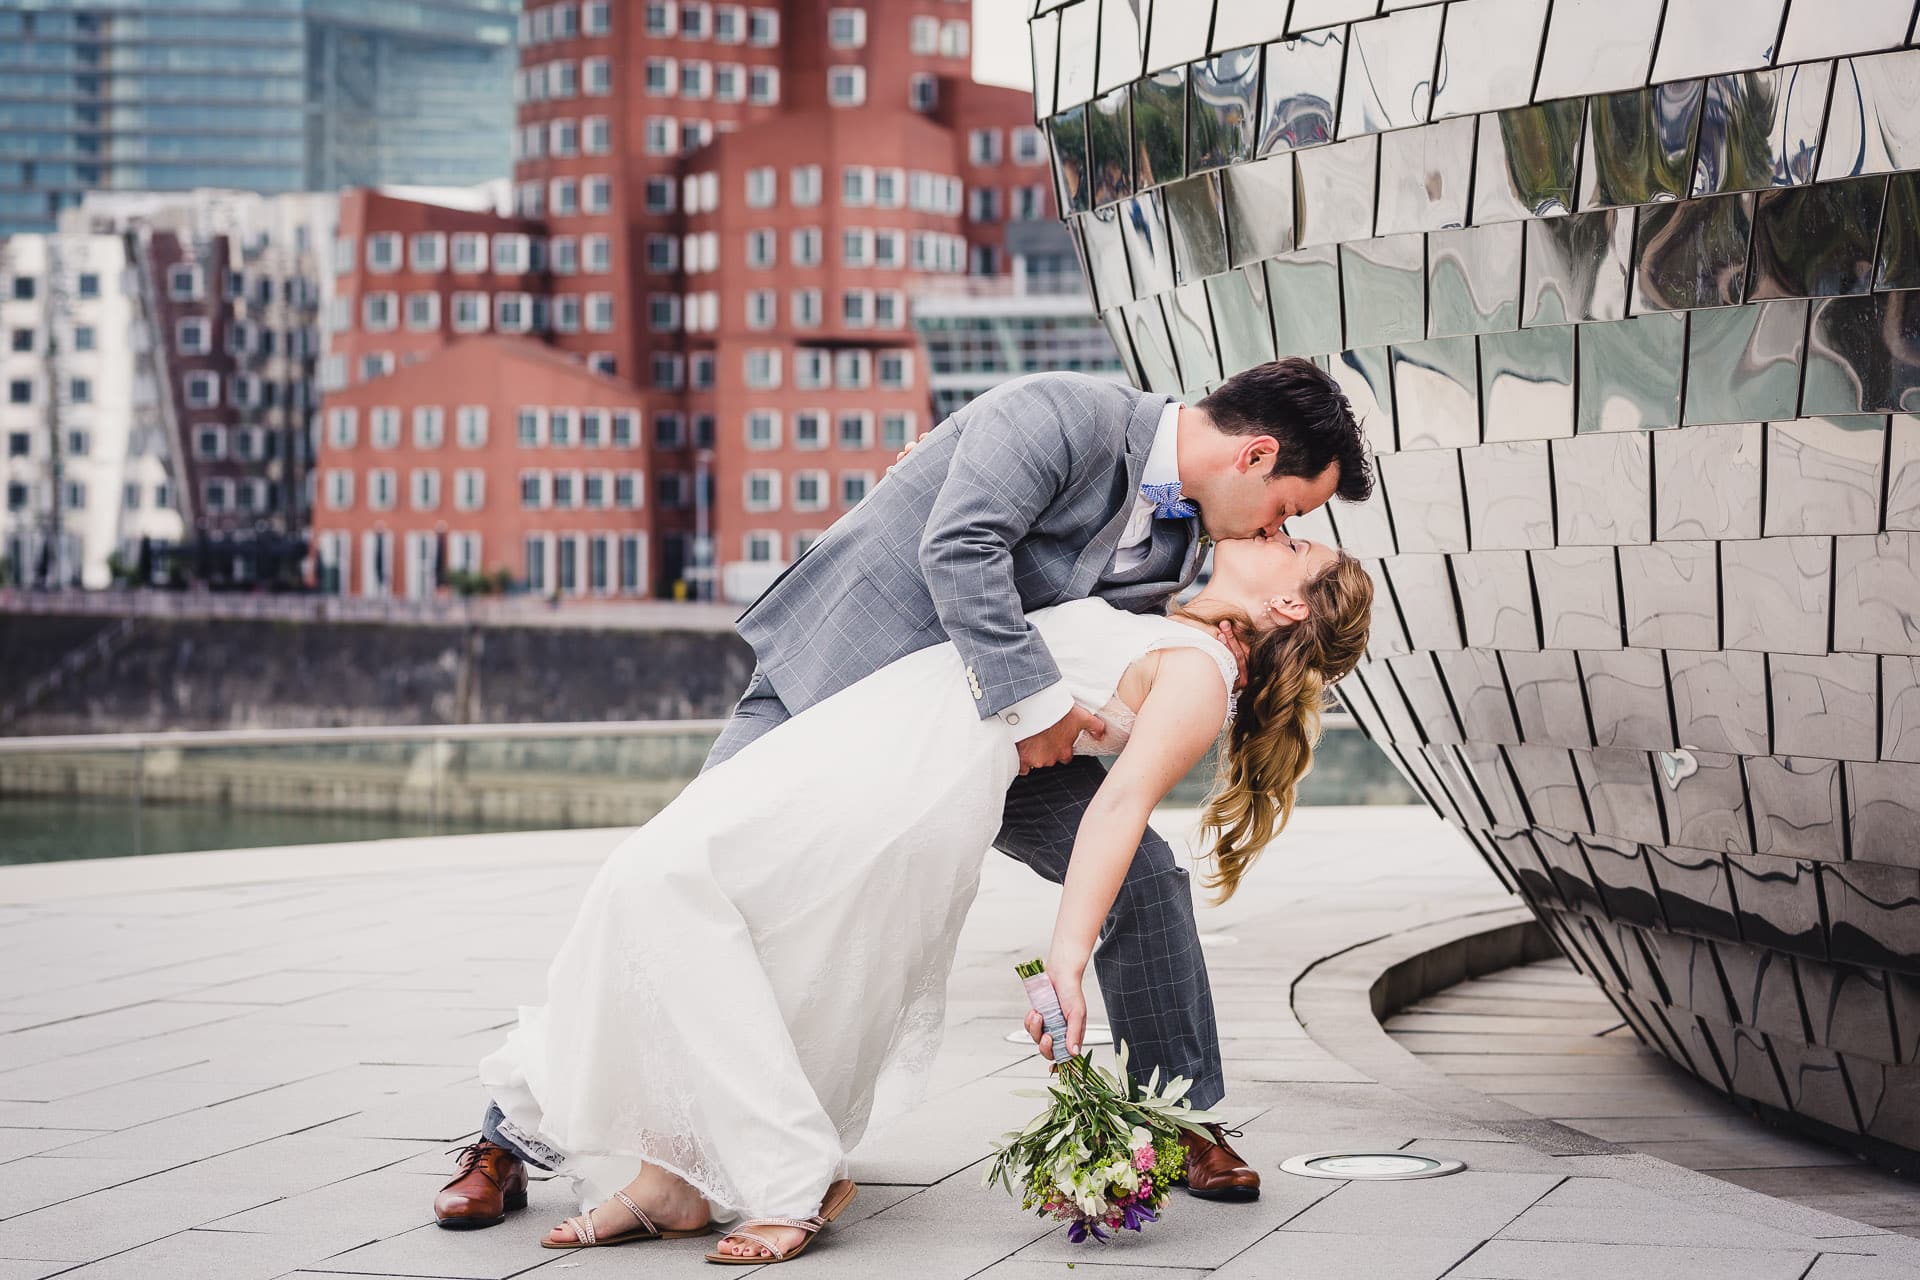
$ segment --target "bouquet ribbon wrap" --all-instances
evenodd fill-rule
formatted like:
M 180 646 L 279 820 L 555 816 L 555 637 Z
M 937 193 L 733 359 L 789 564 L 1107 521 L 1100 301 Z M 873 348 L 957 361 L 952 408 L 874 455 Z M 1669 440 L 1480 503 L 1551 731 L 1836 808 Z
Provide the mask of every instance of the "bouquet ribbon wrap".
M 1045 1032 L 1052 1037 L 1052 1060 L 1056 1063 L 1064 1062 L 1070 1056 L 1067 1041 L 1067 1023 L 1050 977 L 1042 970 L 1029 975 L 1023 973 L 1022 980 L 1031 1008 L 1041 1015 Z

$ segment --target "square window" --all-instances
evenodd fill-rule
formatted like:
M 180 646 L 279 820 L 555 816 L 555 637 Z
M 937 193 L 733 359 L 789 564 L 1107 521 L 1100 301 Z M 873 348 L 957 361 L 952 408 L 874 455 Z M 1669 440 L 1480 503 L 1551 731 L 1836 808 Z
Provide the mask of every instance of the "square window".
M 866 91 L 865 68 L 857 66 L 832 66 L 828 72 L 828 99 L 831 105 L 842 107 L 858 106 L 864 104 Z

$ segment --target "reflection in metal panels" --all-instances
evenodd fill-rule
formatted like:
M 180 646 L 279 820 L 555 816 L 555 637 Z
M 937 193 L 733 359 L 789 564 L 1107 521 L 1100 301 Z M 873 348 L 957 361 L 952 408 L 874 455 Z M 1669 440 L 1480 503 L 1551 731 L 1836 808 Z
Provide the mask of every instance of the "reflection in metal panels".
M 1351 711 L 1447 820 L 1459 826 L 1644 1040 L 1711 1085 L 1877 1149 L 1920 1150 L 1920 49 L 1911 48 L 1914 0 L 1456 0 L 1414 4 L 1359 0 L 1225 0 L 1179 10 L 1121 0 L 1046 6 L 1033 25 L 1038 115 L 1048 122 L 1064 209 L 1085 250 L 1098 306 L 1144 386 L 1191 395 L 1276 354 L 1316 359 L 1345 389 L 1379 461 L 1379 494 L 1298 522 L 1360 556 L 1378 581 L 1372 651 L 1345 690 Z

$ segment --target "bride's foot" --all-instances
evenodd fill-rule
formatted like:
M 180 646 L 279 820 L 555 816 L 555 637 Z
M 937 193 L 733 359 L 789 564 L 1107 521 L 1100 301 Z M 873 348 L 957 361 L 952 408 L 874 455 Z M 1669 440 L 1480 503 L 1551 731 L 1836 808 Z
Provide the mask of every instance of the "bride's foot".
M 776 1245 L 783 1254 L 790 1254 L 805 1241 L 810 1233 L 796 1228 L 767 1225 L 753 1227 L 753 1235 L 760 1239 L 749 1239 L 728 1234 L 714 1252 L 733 1257 L 770 1259 L 774 1256 L 761 1241 Z
M 664 1232 L 691 1232 L 705 1229 L 712 1214 L 708 1203 L 693 1187 L 677 1177 L 649 1165 L 622 1190 L 647 1216 L 657 1230 Z M 591 1210 L 587 1215 L 596 1239 L 603 1242 L 638 1229 L 642 1224 L 617 1196 Z M 563 1222 L 550 1230 L 548 1239 L 557 1246 L 578 1243 L 579 1236 L 571 1222 Z

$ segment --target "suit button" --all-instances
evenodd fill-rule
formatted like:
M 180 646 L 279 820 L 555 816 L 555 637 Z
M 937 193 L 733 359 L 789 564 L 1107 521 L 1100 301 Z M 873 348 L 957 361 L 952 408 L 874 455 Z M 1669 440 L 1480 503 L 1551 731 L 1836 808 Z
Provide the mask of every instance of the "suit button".
M 1010 726 L 1018 726 L 1020 719 L 1017 713 L 1009 713 L 1006 717 L 1006 723 Z

